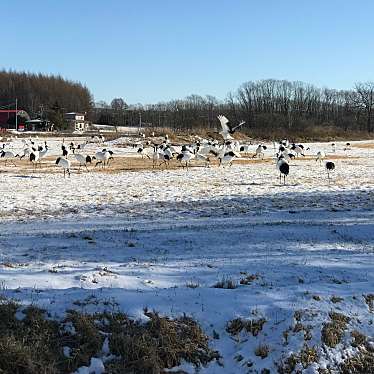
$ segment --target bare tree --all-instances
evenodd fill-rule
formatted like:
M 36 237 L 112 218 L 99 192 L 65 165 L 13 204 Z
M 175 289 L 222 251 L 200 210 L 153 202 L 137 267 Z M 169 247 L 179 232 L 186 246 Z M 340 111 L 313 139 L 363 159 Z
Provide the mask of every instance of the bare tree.
M 367 82 L 365 83 L 356 83 L 355 88 L 357 95 L 355 96 L 356 100 L 356 104 L 360 107 L 366 112 L 367 129 L 368 133 L 372 131 L 372 125 L 371 127 L 372 120 L 374 101 L 374 82 Z
M 127 104 L 125 102 L 122 98 L 114 98 L 111 102 L 111 108 L 115 110 L 119 111 L 123 110 L 127 108 Z

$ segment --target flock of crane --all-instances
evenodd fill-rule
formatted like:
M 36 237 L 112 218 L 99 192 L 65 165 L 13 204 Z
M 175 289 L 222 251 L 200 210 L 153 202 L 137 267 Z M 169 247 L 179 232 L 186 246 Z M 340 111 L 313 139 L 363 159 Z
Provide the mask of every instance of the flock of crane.
M 213 139 L 208 140 L 197 136 L 192 144 L 176 145 L 171 144 L 166 134 L 161 144 L 155 144 L 153 135 L 149 140 L 132 145 L 137 148 L 137 152 L 141 157 L 152 160 L 152 167 L 168 166 L 171 160 L 175 159 L 180 162 L 182 167 L 188 169 L 191 160 L 203 161 L 208 168 L 213 160 L 217 160 L 221 167 L 231 166 L 234 160 L 242 157 L 241 153 L 248 154 L 250 145 L 243 145 L 232 136 L 238 128 L 245 124 L 244 120 L 234 127 L 225 116 L 221 115 L 217 117 L 222 127 L 219 133 L 223 138 L 223 143 Z M 88 154 L 85 150 L 88 144 L 103 145 L 105 140 L 103 135 L 94 136 L 79 144 L 72 142 L 66 145 L 63 139 L 60 149 L 60 153 L 54 163 L 63 169 L 64 177 L 70 176 L 72 160 L 76 161 L 79 165 L 78 173 L 83 166 L 88 171 L 87 165 L 95 162 L 95 166 L 107 167 L 114 156 L 114 152 L 104 147 L 93 154 Z M 5 160 L 5 165 L 10 162 L 15 166 L 15 159 L 28 159 L 33 165 L 34 171 L 51 152 L 46 140 L 42 145 L 37 145 L 35 139 L 22 139 L 23 146 L 21 152 L 17 153 L 7 148 L 5 142 L 0 152 L 0 159 Z M 305 155 L 305 151 L 310 150 L 301 144 L 290 143 L 286 138 L 278 142 L 273 142 L 275 159 L 280 181 L 285 184 L 290 171 L 290 160 Z M 264 158 L 267 146 L 259 143 L 252 158 Z M 334 162 L 326 161 L 325 167 L 330 181 L 330 174 L 335 168 Z M 322 150 L 316 154 L 316 161 L 322 163 L 327 155 Z M 332 142 L 332 152 L 336 151 L 336 145 Z M 346 143 L 346 149 L 350 148 L 350 143 Z
M 193 160 L 204 161 L 208 167 L 213 159 L 218 160 L 220 166 L 224 167 L 227 165 L 231 166 L 233 161 L 237 158 L 242 158 L 241 153 L 249 153 L 249 145 L 242 145 L 232 137 L 236 130 L 246 123 L 242 120 L 238 125 L 232 126 L 227 118 L 222 115 L 218 116 L 222 129 L 219 133 L 223 138 L 223 144 L 215 140 L 209 140 L 196 137 L 196 141 L 194 144 L 178 146 L 171 145 L 167 135 L 161 145 L 152 144 L 149 140 L 145 144 L 141 144 L 137 151 L 143 157 L 147 157 L 153 160 L 153 167 L 164 164 L 167 166 L 170 161 L 175 158 L 181 162 L 182 166 L 188 168 L 189 163 Z M 279 172 L 279 178 L 285 184 L 290 169 L 289 164 L 291 160 L 300 156 L 305 157 L 305 151 L 311 150 L 300 144 L 290 143 L 286 138 L 278 143 L 273 142 L 273 146 L 275 153 L 276 163 L 276 167 Z M 253 158 L 259 158 L 263 159 L 265 155 L 266 145 L 259 144 L 256 149 Z M 327 161 L 324 165 L 330 182 L 330 173 L 335 170 L 335 163 L 331 161 Z M 322 163 L 326 156 L 325 151 L 318 151 L 316 155 L 316 161 Z M 336 143 L 331 143 L 332 152 L 336 152 Z M 345 150 L 349 149 L 351 143 L 346 143 Z
M 68 158 L 72 155 L 75 161 L 79 163 L 79 167 L 78 172 L 83 165 L 88 171 L 87 164 L 91 163 L 96 159 L 96 167 L 100 164 L 104 167 L 108 165 L 111 159 L 113 159 L 113 151 L 108 149 L 103 149 L 96 152 L 93 156 L 82 154 L 82 153 L 88 144 L 100 144 L 104 142 L 105 138 L 101 135 L 99 136 L 92 136 L 90 140 L 77 144 L 76 145 L 73 141 L 66 145 L 63 139 L 61 146 L 61 155 L 59 155 L 55 161 L 55 164 L 63 169 L 65 178 L 67 173 L 70 178 L 71 160 Z M 4 142 L 0 154 L 0 159 L 4 160 L 5 167 L 9 163 L 16 167 L 15 160 L 18 159 L 27 159 L 33 164 L 34 172 L 38 166 L 41 166 L 42 160 L 49 156 L 51 150 L 46 141 L 41 145 L 36 144 L 36 139 L 24 139 L 22 141 L 23 146 L 21 152 L 17 153 L 15 151 L 6 149 L 7 145 Z M 9 142 L 7 146 L 11 146 Z

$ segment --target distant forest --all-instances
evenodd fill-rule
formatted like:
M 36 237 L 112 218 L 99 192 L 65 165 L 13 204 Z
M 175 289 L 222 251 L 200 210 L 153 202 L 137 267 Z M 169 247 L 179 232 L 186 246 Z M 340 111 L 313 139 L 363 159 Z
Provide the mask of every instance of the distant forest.
M 88 88 L 79 83 L 64 79 L 60 76 L 53 76 L 41 74 L 20 73 L 11 71 L 2 70 L 0 73 L 0 109 L 14 109 L 16 98 L 18 101 L 18 108 L 25 110 L 33 118 L 49 119 L 59 127 L 64 127 L 63 113 L 73 111 L 78 111 L 89 112 L 92 108 L 92 104 L 93 98 Z
M 110 104 L 103 102 L 93 104 L 93 97 L 88 88 L 78 82 L 69 81 L 61 77 L 39 74 L 19 73 L 2 70 L 0 74 L 0 107 L 5 107 L 17 98 L 19 108 L 25 109 L 33 118 L 44 117 L 54 121 L 58 127 L 62 127 L 63 113 L 71 111 L 87 112 L 87 118 L 95 123 L 117 126 L 137 126 L 159 128 L 169 128 L 182 131 L 216 130 L 218 125 L 217 114 L 225 114 L 233 123 L 243 120 L 247 121 L 242 131 L 253 135 L 268 138 L 290 134 L 297 136 L 317 136 L 322 133 L 372 133 L 374 129 L 374 82 L 358 83 L 350 90 L 338 90 L 327 88 L 319 88 L 307 83 L 272 79 L 245 82 L 234 92 L 229 93 L 224 101 L 211 96 L 190 95 L 184 99 L 146 105 L 128 105 L 124 99 L 115 97 Z
M 281 80 L 268 79 L 254 82 L 246 82 L 235 92 L 229 94 L 225 100 L 221 101 L 212 96 L 191 95 L 182 100 L 175 100 L 157 104 L 128 106 L 122 98 L 115 98 L 110 105 L 100 101 L 99 108 L 94 109 L 93 116 L 94 121 L 104 124 L 127 125 L 137 125 L 141 122 L 143 126 L 148 126 L 192 131 L 203 130 L 215 130 L 219 124 L 217 118 L 217 114 L 224 114 L 234 123 L 245 120 L 246 124 L 241 131 L 258 137 L 269 138 L 292 135 L 296 137 L 315 138 L 320 138 L 329 134 L 332 136 L 353 133 L 368 134 L 374 131 L 373 117 L 374 103 L 374 82 L 357 83 L 352 90 L 338 90 L 326 88 L 322 89 L 302 82 L 292 82 Z

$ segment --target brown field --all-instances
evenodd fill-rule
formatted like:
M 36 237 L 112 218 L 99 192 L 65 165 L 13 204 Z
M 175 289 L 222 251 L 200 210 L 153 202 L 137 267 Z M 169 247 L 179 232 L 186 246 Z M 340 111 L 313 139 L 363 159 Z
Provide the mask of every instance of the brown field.
M 137 157 L 138 156 L 123 157 L 117 156 L 110 163 L 109 167 L 104 168 L 99 165 L 95 168 L 95 162 L 88 166 L 89 172 L 102 173 L 118 173 L 126 171 L 131 172 L 146 170 L 173 170 L 183 168 L 180 162 L 176 160 L 172 160 L 167 164 L 159 162 L 154 166 L 152 159 Z M 9 162 L 6 167 L 4 161 L 0 161 L 0 173 L 25 174 L 30 175 L 34 173 L 62 173 L 62 169 L 54 164 L 56 157 L 47 157 L 36 168 L 27 160 L 15 160 L 16 167 Z M 233 164 L 247 165 L 256 164 L 274 163 L 274 158 L 268 157 L 263 159 L 253 158 L 251 154 L 245 154 L 242 159 L 235 160 Z M 359 157 L 351 157 L 340 155 L 329 155 L 328 160 L 359 159 Z M 192 160 L 188 168 L 204 167 L 206 166 L 204 162 Z M 77 173 L 79 169 L 79 164 L 72 159 L 72 164 L 71 173 Z M 306 161 L 315 160 L 314 156 L 298 157 L 296 161 Z M 218 167 L 219 163 L 215 158 L 210 164 L 211 167 Z M 86 173 L 87 171 L 83 166 L 79 172 Z
M 356 144 L 352 144 L 351 147 L 365 149 L 374 149 L 374 143 L 360 143 Z

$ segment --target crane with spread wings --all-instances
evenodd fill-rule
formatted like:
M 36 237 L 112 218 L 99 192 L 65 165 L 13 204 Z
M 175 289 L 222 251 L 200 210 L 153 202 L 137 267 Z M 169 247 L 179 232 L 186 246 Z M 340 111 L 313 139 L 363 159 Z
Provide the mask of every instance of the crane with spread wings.
M 234 134 L 235 130 L 245 124 L 245 121 L 241 121 L 238 125 L 234 126 L 231 125 L 229 120 L 223 115 L 216 116 L 220 122 L 222 129 L 219 133 L 223 136 L 224 140 L 229 140 L 234 138 L 230 135 Z

